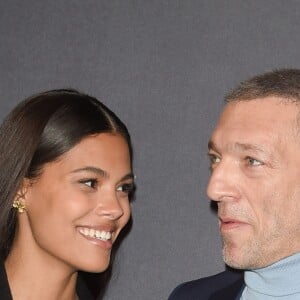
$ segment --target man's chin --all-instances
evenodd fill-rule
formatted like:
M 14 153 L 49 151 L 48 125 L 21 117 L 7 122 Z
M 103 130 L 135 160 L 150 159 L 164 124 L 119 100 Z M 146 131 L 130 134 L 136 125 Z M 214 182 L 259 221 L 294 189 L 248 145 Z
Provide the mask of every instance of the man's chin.
M 236 249 L 229 249 L 225 247 L 223 249 L 223 259 L 226 265 L 232 268 L 237 269 L 248 269 L 248 264 L 243 258 L 243 254 L 242 256 L 241 252 Z
M 263 267 L 259 262 L 257 259 L 253 260 L 250 259 L 252 258 L 248 255 L 244 255 L 240 253 L 230 253 L 230 254 L 223 250 L 223 259 L 226 265 L 230 267 L 231 268 L 239 270 L 250 270 L 257 269 Z

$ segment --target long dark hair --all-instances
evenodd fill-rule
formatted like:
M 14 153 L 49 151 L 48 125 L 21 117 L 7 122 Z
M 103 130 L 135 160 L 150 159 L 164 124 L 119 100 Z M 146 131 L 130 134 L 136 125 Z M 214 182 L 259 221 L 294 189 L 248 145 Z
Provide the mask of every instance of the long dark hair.
M 40 175 L 43 165 L 53 161 L 72 148 L 85 137 L 89 135 L 105 132 L 117 133 L 124 137 L 132 155 L 130 137 L 126 127 L 118 117 L 103 104 L 94 98 L 76 91 L 63 89 L 47 91 L 26 99 L 17 105 L 5 119 L 0 128 L 0 252 L 2 260 L 6 258 L 11 248 L 15 234 L 17 223 L 16 209 L 12 209 L 12 203 L 21 185 L 24 178 L 34 179 Z

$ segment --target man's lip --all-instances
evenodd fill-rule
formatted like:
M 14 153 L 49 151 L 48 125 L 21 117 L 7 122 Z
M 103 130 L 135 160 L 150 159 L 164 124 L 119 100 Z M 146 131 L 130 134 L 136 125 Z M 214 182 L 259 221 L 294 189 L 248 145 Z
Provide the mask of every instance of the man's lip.
M 238 219 L 233 218 L 223 217 L 219 217 L 219 221 L 220 231 L 224 231 L 236 229 L 240 228 L 246 225 L 250 225 L 246 222 Z

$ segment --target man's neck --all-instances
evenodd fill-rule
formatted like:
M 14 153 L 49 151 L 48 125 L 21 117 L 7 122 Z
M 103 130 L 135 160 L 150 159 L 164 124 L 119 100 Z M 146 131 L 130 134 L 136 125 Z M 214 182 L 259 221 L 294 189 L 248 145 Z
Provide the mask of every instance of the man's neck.
M 299 299 L 300 293 L 300 287 L 299 283 L 300 279 L 300 253 L 298 253 L 283 259 L 267 267 L 255 270 L 247 271 L 245 273 L 245 282 L 246 286 L 245 290 L 241 299 L 251 299 L 249 295 L 253 298 L 255 294 L 256 299 L 267 299 L 277 297 L 285 299 Z

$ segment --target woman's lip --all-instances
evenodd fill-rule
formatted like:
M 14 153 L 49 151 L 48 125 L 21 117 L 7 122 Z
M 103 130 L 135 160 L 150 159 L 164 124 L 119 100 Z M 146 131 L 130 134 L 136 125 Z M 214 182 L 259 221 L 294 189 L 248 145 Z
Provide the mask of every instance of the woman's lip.
M 101 225 L 86 225 L 82 224 L 84 225 L 78 225 L 75 227 L 80 228 L 87 228 L 96 230 L 103 231 L 111 232 L 116 231 L 116 226 L 112 224 L 110 225 L 105 224 Z
M 79 234 L 85 239 L 92 244 L 93 244 L 100 247 L 104 249 L 110 250 L 112 248 L 113 244 L 112 240 L 103 240 L 96 238 L 84 235 L 78 231 Z

